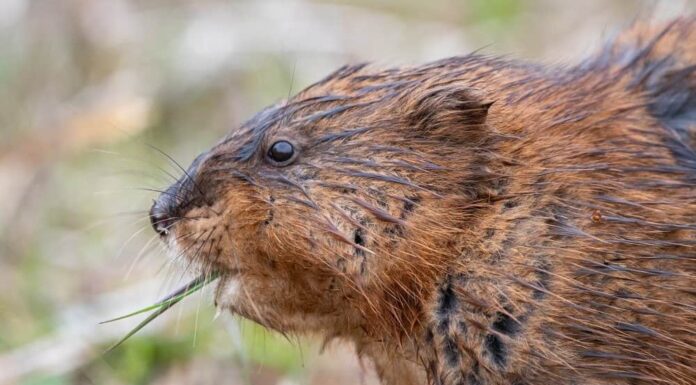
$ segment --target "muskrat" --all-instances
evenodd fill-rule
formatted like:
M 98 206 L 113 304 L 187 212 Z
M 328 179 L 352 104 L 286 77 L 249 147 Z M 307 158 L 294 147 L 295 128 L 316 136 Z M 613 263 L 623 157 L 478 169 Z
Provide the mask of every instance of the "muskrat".
M 345 66 L 287 100 L 268 107 L 195 159 L 184 175 L 161 195 L 150 211 L 153 225 L 170 249 L 206 271 L 222 274 L 215 295 L 215 305 L 282 333 L 309 333 L 353 343 L 359 356 L 372 360 L 383 384 L 696 384 L 696 49 L 696 17 L 660 25 L 635 23 L 594 55 L 575 66 L 555 67 L 474 54 L 446 59 L 419 66 L 382 69 L 364 64 Z

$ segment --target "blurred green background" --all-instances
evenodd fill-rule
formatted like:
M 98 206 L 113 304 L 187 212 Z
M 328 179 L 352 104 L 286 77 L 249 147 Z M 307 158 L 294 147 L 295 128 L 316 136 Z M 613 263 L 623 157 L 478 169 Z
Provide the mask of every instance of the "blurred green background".
M 128 320 L 101 326 L 98 322 L 148 304 L 189 279 L 181 266 L 166 259 L 150 227 L 145 213 L 156 193 L 146 190 L 165 187 L 176 169 L 150 145 L 158 146 L 184 164 L 259 109 L 305 87 L 344 63 L 368 60 L 387 65 L 416 63 L 477 50 L 554 63 L 568 63 L 589 53 L 606 37 L 638 17 L 664 18 L 695 10 L 694 1 L 429 0 L 238 1 L 226 0 L 0 0 L 0 384 L 41 385 L 86 384 L 376 384 L 370 365 L 356 360 L 350 346 L 332 345 L 321 355 L 319 342 L 309 338 L 290 341 L 225 313 L 216 319 L 209 292 L 196 293 L 115 351 L 104 356 L 103 351 L 139 320 Z

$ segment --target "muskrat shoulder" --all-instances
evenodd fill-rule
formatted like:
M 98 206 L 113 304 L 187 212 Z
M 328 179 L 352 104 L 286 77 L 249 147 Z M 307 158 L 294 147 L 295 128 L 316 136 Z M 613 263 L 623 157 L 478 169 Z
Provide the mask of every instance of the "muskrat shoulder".
M 551 67 L 473 54 L 414 67 L 378 69 L 363 64 L 344 67 L 289 99 L 264 110 L 196 159 L 183 177 L 166 191 L 152 208 L 153 225 L 170 247 L 206 269 L 222 273 L 215 304 L 285 334 L 309 332 L 354 343 L 359 354 L 372 359 L 384 384 L 692 384 L 696 383 L 696 20 L 688 17 L 661 26 L 637 25 L 615 39 L 597 54 L 573 67 Z

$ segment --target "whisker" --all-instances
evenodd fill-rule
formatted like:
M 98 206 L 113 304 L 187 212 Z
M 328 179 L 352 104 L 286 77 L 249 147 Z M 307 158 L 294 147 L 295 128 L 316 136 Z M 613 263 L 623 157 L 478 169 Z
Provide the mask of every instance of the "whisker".
M 147 224 L 142 226 L 131 235 L 125 242 L 116 255 L 115 259 L 119 259 L 125 249 L 131 241 L 141 233 L 151 226 Z M 175 225 L 177 221 L 191 219 L 184 217 L 173 217 L 154 222 L 155 225 L 164 222 L 168 220 L 175 219 L 175 222 L 166 228 L 168 229 Z M 144 218 L 141 218 L 134 222 L 135 224 L 144 220 L 149 220 L 149 216 Z
M 150 147 L 163 155 L 176 165 L 186 176 L 193 184 L 199 192 L 201 196 L 202 197 L 206 196 L 205 195 L 196 182 L 186 170 L 175 160 L 171 156 L 160 149 L 150 144 L 146 145 Z
M 123 224 L 126 226 L 131 226 L 139 223 L 144 220 L 149 219 L 147 215 L 147 211 L 135 211 L 133 212 L 127 212 L 119 213 L 108 215 L 104 218 L 93 221 L 90 223 L 77 229 L 77 231 L 82 232 L 88 232 L 100 226 L 103 226 L 111 223 L 114 219 L 121 218 L 138 215 L 143 215 L 143 217 L 133 219 L 131 222 Z
M 106 173 L 100 175 L 106 178 L 113 177 L 118 177 L 122 178 L 125 176 L 135 176 L 149 179 L 158 183 L 166 182 L 169 183 L 169 180 L 165 178 L 160 174 L 146 171 L 139 169 L 125 169 L 123 170 Z
M 295 60 L 293 64 L 293 68 L 290 81 L 290 84 L 286 99 L 289 99 L 294 85 L 296 69 L 297 59 L 296 57 Z
M 120 259 L 121 256 L 125 249 L 133 239 L 139 235 L 141 233 L 150 227 L 149 224 L 145 224 L 147 225 L 143 225 L 132 234 L 119 249 L 115 257 L 115 259 Z M 138 220 L 142 222 L 143 219 Z
M 163 168 L 159 166 L 156 166 L 156 168 L 164 173 L 171 178 L 174 183 L 178 181 L 179 179 L 180 178 L 174 175 L 170 172 Z
M 134 268 L 141 259 L 143 255 L 148 254 L 144 252 L 152 243 L 155 239 L 158 239 L 159 235 L 160 234 L 154 234 L 145 244 L 138 253 L 131 263 L 124 277 L 124 282 L 126 279 L 127 281 L 130 276 Z M 149 250 L 148 252 L 149 252 L 153 250 Z
M 203 232 L 202 235 L 207 233 L 208 235 L 206 238 L 200 245 L 196 251 L 189 259 L 189 261 L 186 267 L 182 273 L 182 277 L 187 273 L 193 264 L 198 258 L 203 247 L 208 241 L 212 235 L 214 230 L 210 229 Z M 199 241 L 197 239 L 194 243 L 194 244 Z
M 194 331 L 192 345 L 195 348 L 197 340 L 198 328 L 199 322 L 199 318 L 201 305 L 203 301 L 203 290 L 199 290 L 198 300 L 195 317 L 194 324 Z M 202 276 L 204 282 L 208 281 L 212 275 L 211 273 L 206 273 Z
M 152 192 L 156 192 L 167 195 L 171 196 L 179 200 L 183 200 L 185 197 L 179 194 L 172 193 L 168 191 L 158 189 L 150 188 L 135 188 L 135 190 L 148 191 Z
M 135 162 L 139 165 L 144 163 L 157 169 L 165 174 L 171 178 L 173 182 L 177 182 L 179 178 L 163 168 L 154 164 L 149 160 L 141 157 L 127 156 L 123 154 L 114 151 L 102 149 L 91 149 L 90 152 L 93 152 L 108 155 L 119 157 L 123 160 L 130 162 Z M 139 171 L 140 174 L 145 174 L 145 172 L 138 170 L 132 170 L 135 171 Z M 150 174 L 153 176 L 156 174 Z
M 193 243 L 182 250 L 173 257 L 164 259 L 165 260 L 158 270 L 156 274 L 163 274 L 165 269 L 169 270 L 165 274 L 168 278 L 162 285 L 173 282 L 175 275 L 173 271 L 176 265 L 176 261 L 189 249 L 193 246 Z M 190 233 L 178 236 L 175 240 L 180 240 L 189 238 L 198 233 L 194 232 L 190 232 Z M 162 286 L 159 291 L 163 291 Z

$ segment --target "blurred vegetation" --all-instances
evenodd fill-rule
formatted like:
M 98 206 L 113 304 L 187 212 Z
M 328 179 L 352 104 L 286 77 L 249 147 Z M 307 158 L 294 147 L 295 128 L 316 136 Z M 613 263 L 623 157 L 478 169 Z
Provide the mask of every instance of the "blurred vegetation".
M 659 18 L 694 10 L 694 1 L 666 1 L 596 0 L 570 3 L 547 0 L 337 0 L 333 1 L 129 0 L 3 0 L 0 4 L 0 352 L 0 384 L 41 385 L 86 384 L 335 384 L 376 383 L 373 373 L 354 358 L 350 346 L 335 346 L 320 356 L 318 340 L 289 340 L 226 314 L 214 320 L 210 293 L 193 296 L 115 351 L 103 356 L 104 350 L 138 320 L 99 326 L 98 322 L 153 301 L 187 279 L 185 268 L 165 258 L 149 227 L 146 212 L 156 189 L 166 186 L 178 169 L 148 145 L 154 145 L 184 164 L 259 109 L 297 91 L 344 63 L 368 60 L 386 64 L 412 63 L 465 53 L 484 47 L 484 52 L 506 54 L 558 63 L 584 56 L 605 36 L 640 15 Z

